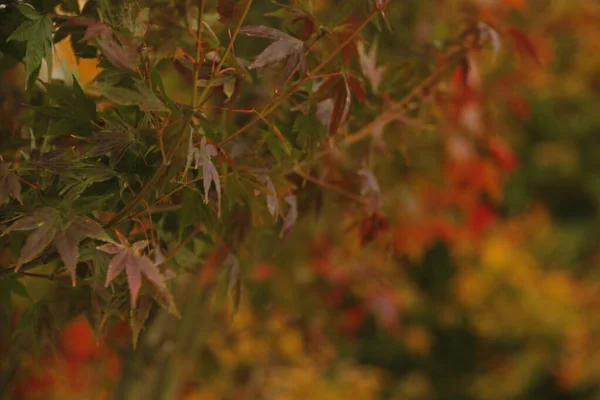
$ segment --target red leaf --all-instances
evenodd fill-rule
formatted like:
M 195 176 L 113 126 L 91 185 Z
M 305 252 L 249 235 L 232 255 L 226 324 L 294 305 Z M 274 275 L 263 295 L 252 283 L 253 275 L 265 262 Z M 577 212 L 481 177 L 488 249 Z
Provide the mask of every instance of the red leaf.
M 272 265 L 264 263 L 256 266 L 251 272 L 251 279 L 258 282 L 267 280 L 274 275 L 275 271 Z
M 468 223 L 468 228 L 470 232 L 478 236 L 495 223 L 497 219 L 497 215 L 494 210 L 490 207 L 486 205 L 482 204 L 478 204 L 472 211 L 469 216 Z
M 353 59 L 359 59 L 358 46 L 357 48 L 358 37 L 355 37 L 343 47 L 340 52 L 343 60 L 346 65 L 351 63 Z M 342 26 L 342 28 L 335 31 L 334 34 L 338 40 L 339 44 L 343 43 L 351 37 L 354 33 L 357 27 L 353 21 L 347 24 Z
M 93 332 L 86 318 L 82 316 L 70 322 L 66 326 L 61 332 L 60 339 L 61 348 L 66 356 L 66 358 L 72 361 L 81 361 L 96 357 L 100 354 L 100 348 L 98 345 Z
M 510 172 L 516 168 L 518 164 L 518 159 L 513 149 L 505 142 L 499 138 L 491 138 L 488 142 L 488 149 L 491 154 L 505 171 Z
M 534 60 L 537 65 L 541 67 L 543 63 L 536 48 L 526 33 L 513 27 L 508 27 L 506 30 L 506 34 L 511 38 L 514 44 L 517 51 L 522 54 L 526 54 Z
M 359 305 L 354 307 L 347 311 L 343 314 L 342 321 L 342 329 L 344 333 L 349 336 L 355 335 L 364 322 L 367 315 L 363 307 Z
M 352 76 L 351 75 L 348 79 L 348 84 L 351 92 L 355 95 L 359 102 L 363 103 L 367 101 L 366 100 L 364 85 L 362 81 Z
M 235 4 L 233 0 L 219 0 L 216 10 L 219 15 L 219 21 L 223 24 L 229 26 L 233 17 L 234 9 Z
M 335 97 L 333 110 L 329 127 L 329 133 L 332 135 L 338 132 L 339 126 L 348 119 L 351 103 L 351 97 L 350 88 L 346 79 L 342 79 L 336 88 L 336 97 Z

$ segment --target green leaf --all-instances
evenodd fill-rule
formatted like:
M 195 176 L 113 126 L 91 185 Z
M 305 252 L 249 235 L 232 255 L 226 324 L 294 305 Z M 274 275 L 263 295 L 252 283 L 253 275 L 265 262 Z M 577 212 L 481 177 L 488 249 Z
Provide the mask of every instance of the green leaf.
M 88 121 L 94 120 L 96 116 L 96 104 L 93 99 L 90 98 L 86 95 L 75 76 L 73 76 L 73 91 L 75 102 L 75 109 L 80 116 Z
M 41 18 L 42 18 L 42 16 L 31 4 L 25 3 L 17 3 L 13 5 L 27 18 L 31 20 L 37 20 Z
M 30 298 L 30 296 L 28 292 L 26 287 L 18 280 L 16 276 L 15 277 L 15 278 L 11 280 L 10 279 L 10 283 L 9 290 L 18 295 L 23 297 Z
M 72 203 L 71 209 L 81 214 L 86 214 L 98 209 L 102 209 L 107 200 L 114 196 L 114 193 L 110 193 L 105 195 L 89 196 L 83 197 L 76 200 Z
M 162 307 L 170 313 L 178 318 L 181 318 L 181 315 L 178 309 L 174 299 L 168 287 L 161 289 L 157 288 L 157 287 L 153 285 L 150 287 L 150 291 L 155 301 Z
M 158 97 L 154 93 L 151 89 L 139 80 L 134 80 L 135 86 L 136 88 L 144 98 L 145 102 L 142 104 L 140 104 L 140 108 L 143 111 L 168 111 L 168 109 Z
M 153 302 L 151 296 L 145 296 L 141 298 L 137 307 L 130 310 L 130 324 L 132 331 L 132 345 L 135 350 L 138 341 L 139 335 L 142 330 L 151 310 Z
M 7 41 L 13 40 L 26 42 L 26 52 L 24 61 L 26 68 L 26 76 L 28 80 L 41 65 L 43 59 L 46 59 L 48 63 L 49 77 L 51 73 L 52 63 L 52 20 L 50 15 L 48 13 L 42 17 L 34 20 L 29 20 L 22 23 L 9 37 Z
M 204 203 L 200 192 L 193 190 L 183 190 L 182 209 L 179 214 L 178 223 L 178 236 L 179 240 L 182 240 L 186 231 L 192 227 L 195 221 L 203 221 L 203 224 L 209 229 L 214 228 L 215 220 L 209 204 Z
M 136 82 L 136 90 L 121 87 L 107 86 L 99 86 L 98 89 L 103 96 L 118 105 L 136 105 L 143 111 L 168 111 L 168 109 L 153 92 L 140 82 Z
M 312 114 L 306 115 L 301 114 L 297 117 L 293 126 L 292 131 L 297 134 L 296 139 L 296 144 L 303 150 L 314 150 L 321 142 L 325 135 L 325 130 L 322 124 Z
M 27 289 L 19 279 L 21 275 L 15 274 L 5 278 L 0 279 L 0 300 L 2 303 L 11 302 L 11 294 L 13 294 L 27 298 L 31 299 Z
M 7 41 L 15 40 L 18 41 L 25 41 L 30 40 L 32 35 L 31 31 L 37 29 L 38 22 L 31 20 L 23 22 L 8 38 Z

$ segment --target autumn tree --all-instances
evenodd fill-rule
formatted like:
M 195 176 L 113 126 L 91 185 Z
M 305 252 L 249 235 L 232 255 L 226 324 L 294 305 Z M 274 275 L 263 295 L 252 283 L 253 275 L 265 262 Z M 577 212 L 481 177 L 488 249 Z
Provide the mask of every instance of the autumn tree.
M 545 67 L 548 54 L 525 29 L 537 16 L 524 1 L 506 0 L 490 4 L 474 1 L 433 2 L 365 0 L 262 2 L 247 0 L 192 1 L 34 0 L 0 4 L 0 225 L 0 347 L 7 356 L 0 369 L 12 378 L 30 346 L 40 350 L 43 368 L 51 369 L 43 349 L 56 345 L 73 366 L 64 374 L 93 388 L 93 368 L 84 368 L 86 360 L 102 359 L 110 380 L 119 375 L 118 398 L 260 398 L 280 394 L 295 398 L 444 398 L 519 398 L 536 392 L 545 380 L 570 388 L 593 379 L 572 371 L 591 359 L 557 354 L 552 346 L 563 341 L 573 348 L 581 330 L 568 334 L 558 329 L 574 317 L 587 300 L 564 295 L 578 286 L 569 276 L 543 274 L 519 246 L 510 224 L 498 227 L 510 210 L 516 213 L 525 201 L 506 197 L 506 187 L 528 188 L 514 177 L 519 164 L 511 122 L 530 118 L 529 100 L 523 93 Z M 511 319 L 503 310 L 521 307 L 492 283 L 500 282 L 530 305 L 536 301 L 529 287 L 536 285 L 561 323 L 527 312 Z M 547 216 L 541 210 L 529 216 L 550 230 Z M 490 394 L 486 390 L 491 381 L 506 378 L 506 385 Z M 526 361 L 518 360 L 511 347 L 527 346 Z M 560 367 L 543 369 L 545 357 L 560 359 Z M 123 361 L 120 374 L 111 367 L 119 352 Z M 102 344 L 93 348 L 81 339 L 95 336 Z M 536 328 L 520 330 L 529 316 Z M 521 279 L 507 273 L 513 262 Z M 528 223 L 510 222 L 526 233 Z M 508 373 L 499 373 L 498 364 L 511 366 Z M 530 342 L 541 330 L 544 341 Z M 545 22 L 559 18 L 549 10 Z M 82 340 L 70 342 L 68 332 Z

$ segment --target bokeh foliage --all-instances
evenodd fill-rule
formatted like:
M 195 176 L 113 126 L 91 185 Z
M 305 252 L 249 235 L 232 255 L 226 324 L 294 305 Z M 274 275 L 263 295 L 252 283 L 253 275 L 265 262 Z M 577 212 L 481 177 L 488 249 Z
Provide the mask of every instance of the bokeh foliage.
M 0 390 L 22 398 L 347 399 L 596 399 L 600 394 L 598 348 L 598 203 L 600 187 L 596 149 L 600 8 L 592 1 L 499 0 L 313 1 L 268 2 L 243 0 L 198 2 L 174 1 L 125 2 L 105 0 L 80 5 L 73 1 L 18 2 L 0 10 L 1 122 L 0 218 L 9 232 L 0 238 L 0 347 L 2 355 Z M 76 216 L 84 216 L 110 236 L 104 238 L 88 227 L 80 243 L 78 263 L 72 270 L 50 244 L 26 246 L 32 232 L 9 227 L 43 207 L 58 211 L 50 231 L 67 233 Z M 148 248 L 131 256 L 157 263 L 162 279 L 144 280 L 135 308 L 131 281 L 122 274 L 104 289 L 111 256 L 96 248 L 118 238 L 117 231 L 133 243 L 146 240 Z M 43 37 L 37 36 L 53 20 L 56 59 L 51 66 L 40 61 L 49 54 Z M 31 37 L 6 41 L 22 23 L 37 27 Z M 200 43 L 196 39 L 198 14 L 205 22 Z M 276 27 L 278 33 L 259 28 L 237 30 L 242 25 Z M 196 80 L 200 89 L 189 98 Z

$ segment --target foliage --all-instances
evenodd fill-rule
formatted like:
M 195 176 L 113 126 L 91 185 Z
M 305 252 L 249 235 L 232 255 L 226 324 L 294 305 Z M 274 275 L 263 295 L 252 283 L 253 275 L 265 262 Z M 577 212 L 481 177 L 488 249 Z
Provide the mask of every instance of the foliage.
M 82 393 L 121 398 L 444 399 L 596 398 L 599 392 L 597 358 L 594 354 L 597 294 L 595 224 L 598 189 L 594 154 L 596 114 L 591 113 L 598 62 L 584 57 L 596 51 L 598 9 L 585 1 L 548 8 L 527 0 L 430 2 L 362 0 L 269 2 L 221 0 L 215 1 L 30 0 L 0 6 L 0 118 L 0 323 L 1 375 L 9 377 L 12 395 L 27 398 L 81 398 Z

